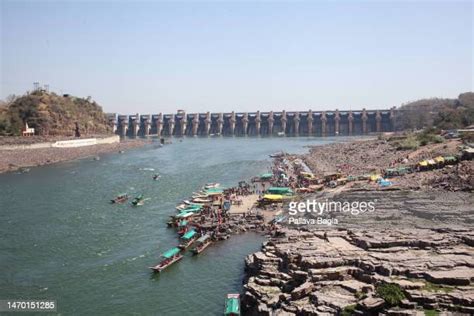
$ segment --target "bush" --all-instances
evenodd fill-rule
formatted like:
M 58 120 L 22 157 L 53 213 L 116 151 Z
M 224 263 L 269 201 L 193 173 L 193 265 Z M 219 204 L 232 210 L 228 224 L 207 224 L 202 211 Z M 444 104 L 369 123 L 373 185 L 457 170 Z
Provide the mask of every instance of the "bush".
M 411 135 L 409 136 L 403 140 L 399 141 L 397 146 L 397 150 L 414 150 L 418 148 L 420 144 L 419 143 L 417 139 L 413 136 Z
M 356 305 L 350 305 L 346 306 L 343 310 L 342 309 L 341 316 L 349 316 L 354 315 L 354 310 L 355 312 Z
M 402 300 L 405 299 L 405 295 L 399 285 L 395 284 L 382 284 L 376 287 L 376 293 L 382 298 L 389 304 L 395 306 L 395 305 L 399 305 Z
M 425 309 L 424 312 L 425 316 L 435 316 L 439 315 L 439 312 L 435 310 Z

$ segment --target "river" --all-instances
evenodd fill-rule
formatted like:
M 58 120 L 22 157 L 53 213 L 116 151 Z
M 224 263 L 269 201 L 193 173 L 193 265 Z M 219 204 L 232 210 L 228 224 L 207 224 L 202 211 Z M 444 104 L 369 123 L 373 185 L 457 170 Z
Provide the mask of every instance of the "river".
M 175 205 L 207 182 L 219 182 L 225 186 L 231 186 L 267 170 L 270 165 L 269 154 L 282 150 L 292 153 L 300 153 L 307 150 L 304 146 L 334 142 L 336 138 L 275 137 L 271 138 L 197 138 L 171 139 L 173 143 L 160 148 L 154 145 L 120 154 L 103 155 L 100 160 L 86 159 L 35 168 L 26 174 L 10 173 L 0 175 L 0 299 L 53 299 L 57 301 L 58 311 L 64 315 L 115 315 L 119 314 L 142 315 L 222 315 L 225 294 L 241 291 L 245 256 L 260 249 L 263 237 L 254 233 L 242 234 L 212 245 L 201 255 L 194 257 L 186 254 L 182 261 L 170 267 L 160 275 L 153 275 L 148 267 L 158 263 L 160 253 L 178 244 L 175 231 L 166 227 L 168 216 L 175 213 Z M 148 199 L 143 207 L 133 208 L 128 204 L 120 205 L 109 204 L 110 199 L 122 192 L 132 194 L 143 193 Z M 158 181 L 151 180 L 154 173 L 163 175 Z

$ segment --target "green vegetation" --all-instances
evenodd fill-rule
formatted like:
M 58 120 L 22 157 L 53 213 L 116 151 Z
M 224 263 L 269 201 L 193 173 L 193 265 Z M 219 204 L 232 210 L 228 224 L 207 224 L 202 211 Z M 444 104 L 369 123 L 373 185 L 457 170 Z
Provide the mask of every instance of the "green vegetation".
M 355 304 L 353 305 L 349 305 L 344 308 L 341 313 L 341 316 L 349 316 L 354 315 L 354 311 L 355 311 L 356 306 Z
M 382 298 L 389 304 L 395 306 L 395 305 L 399 305 L 402 300 L 405 299 L 405 295 L 402 290 L 400 286 L 397 284 L 391 284 L 385 283 L 387 284 L 382 284 L 376 287 L 376 293 Z
M 467 92 L 459 95 L 457 99 L 442 99 L 436 98 L 428 99 L 424 99 L 408 103 L 401 106 L 396 122 L 398 130 L 422 129 L 428 127 L 435 126 L 440 129 L 453 129 L 465 127 L 474 123 L 474 92 Z
M 435 316 L 439 315 L 439 312 L 435 310 L 427 309 L 425 309 L 424 312 L 425 316 Z
M 394 144 L 398 151 L 399 150 L 414 150 L 418 148 L 420 144 L 414 135 L 409 135 L 404 139 L 394 143 Z
M 355 297 L 359 300 L 365 299 L 367 296 L 367 294 L 359 291 L 358 290 L 355 294 Z
M 440 292 L 449 293 L 453 291 L 454 289 L 453 287 L 442 285 L 435 284 L 427 281 L 425 281 L 425 286 L 423 289 L 430 292 Z
M 438 130 L 433 128 L 426 128 L 420 133 L 412 133 L 403 138 L 398 137 L 390 140 L 393 146 L 397 148 L 397 150 L 414 150 L 421 146 L 423 146 L 434 143 L 440 143 L 444 142 L 444 138 L 438 135 Z
M 50 93 L 42 91 L 35 91 L 19 97 L 11 97 L 7 102 L 0 104 L 0 135 L 19 135 L 26 122 L 30 127 L 35 128 L 35 132 L 40 135 L 59 135 L 70 136 L 74 135 L 75 125 L 77 121 L 82 134 L 102 134 L 107 133 L 109 129 L 106 117 L 100 106 L 89 98 L 80 98 L 69 96 L 60 96 L 54 93 Z

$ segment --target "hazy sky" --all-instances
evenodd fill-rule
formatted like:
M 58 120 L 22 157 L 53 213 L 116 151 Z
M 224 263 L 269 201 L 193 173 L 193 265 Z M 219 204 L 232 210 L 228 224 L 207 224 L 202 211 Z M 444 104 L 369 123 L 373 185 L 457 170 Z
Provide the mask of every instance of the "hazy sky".
M 1 98 L 31 90 L 35 80 L 48 85 L 53 91 L 81 96 L 91 96 L 109 112 L 134 113 L 173 112 L 180 108 L 189 111 L 224 111 L 281 110 L 386 108 L 423 97 L 456 97 L 460 92 L 473 91 L 473 3 L 469 1 L 402 2 L 368 1 L 355 3 L 351 1 L 271 2 L 231 2 L 223 1 L 207 2 L 185 1 L 181 2 L 71 1 L 1 1 Z

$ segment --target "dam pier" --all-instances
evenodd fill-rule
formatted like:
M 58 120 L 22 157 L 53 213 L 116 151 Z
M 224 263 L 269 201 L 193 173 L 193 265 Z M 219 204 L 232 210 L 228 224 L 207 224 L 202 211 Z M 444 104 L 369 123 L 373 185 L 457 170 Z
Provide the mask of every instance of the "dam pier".
M 257 112 L 203 113 L 186 113 L 180 110 L 175 114 L 170 114 L 122 115 L 114 113 L 108 115 L 108 121 L 115 134 L 122 136 L 146 136 L 150 135 L 165 136 L 207 136 L 212 135 L 235 136 L 257 136 L 286 135 L 317 136 L 340 136 L 362 135 L 371 133 L 390 132 L 394 130 L 395 108 L 385 110 L 338 111 L 299 111 Z

